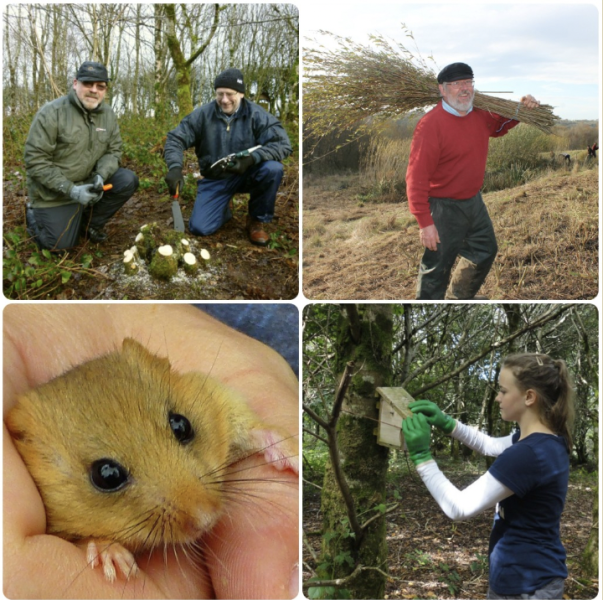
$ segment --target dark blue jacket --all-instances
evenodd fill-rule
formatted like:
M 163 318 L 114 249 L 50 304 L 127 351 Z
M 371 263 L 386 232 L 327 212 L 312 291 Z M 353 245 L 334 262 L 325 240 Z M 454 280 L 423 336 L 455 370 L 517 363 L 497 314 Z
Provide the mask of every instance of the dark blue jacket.
M 228 121 L 215 101 L 202 105 L 184 118 L 176 128 L 168 133 L 164 151 L 165 161 L 169 169 L 183 165 L 183 151 L 194 146 L 198 160 L 201 174 L 206 176 L 212 164 L 225 156 L 259 145 L 263 147 L 253 153 L 256 163 L 267 160 L 283 161 L 292 151 L 290 141 L 284 129 L 278 120 L 260 106 L 243 98 L 236 114 Z

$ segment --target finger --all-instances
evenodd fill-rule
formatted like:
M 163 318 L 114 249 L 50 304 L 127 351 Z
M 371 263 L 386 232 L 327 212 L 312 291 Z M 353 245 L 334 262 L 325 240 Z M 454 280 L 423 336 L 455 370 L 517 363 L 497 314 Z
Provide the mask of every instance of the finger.
M 248 484 L 232 498 L 226 515 L 215 528 L 208 543 L 211 550 L 208 554 L 208 568 L 212 578 L 217 598 L 285 598 L 294 597 L 298 594 L 295 566 L 298 562 L 298 505 L 297 478 L 290 472 L 278 472 L 262 465 L 249 471 L 249 476 L 259 480 L 254 485 Z M 257 459 L 250 459 L 241 464 L 246 466 L 255 464 Z

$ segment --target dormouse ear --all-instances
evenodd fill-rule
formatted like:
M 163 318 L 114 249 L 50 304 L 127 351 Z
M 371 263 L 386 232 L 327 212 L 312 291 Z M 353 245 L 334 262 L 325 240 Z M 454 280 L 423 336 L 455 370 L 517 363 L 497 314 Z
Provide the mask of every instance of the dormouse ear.
M 168 371 L 172 368 L 168 359 L 160 357 L 152 353 L 144 347 L 141 343 L 134 339 L 128 337 L 124 339 L 122 346 L 122 355 L 124 359 L 136 366 L 145 365 L 149 367 L 159 367 Z

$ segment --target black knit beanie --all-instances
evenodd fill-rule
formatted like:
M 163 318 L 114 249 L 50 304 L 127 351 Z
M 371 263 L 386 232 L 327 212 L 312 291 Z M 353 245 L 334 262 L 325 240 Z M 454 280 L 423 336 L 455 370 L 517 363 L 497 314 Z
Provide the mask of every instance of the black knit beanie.
M 214 89 L 221 88 L 225 88 L 232 89 L 241 93 L 245 93 L 245 86 L 242 72 L 238 69 L 234 68 L 229 68 L 219 74 L 216 78 L 214 84 Z

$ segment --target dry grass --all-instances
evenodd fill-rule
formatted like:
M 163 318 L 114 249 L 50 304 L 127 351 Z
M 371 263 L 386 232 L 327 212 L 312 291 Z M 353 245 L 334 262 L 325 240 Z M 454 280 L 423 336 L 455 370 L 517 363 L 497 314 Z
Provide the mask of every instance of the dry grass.
M 493 299 L 533 300 L 537 299 L 558 300 L 592 299 L 598 292 L 598 175 L 596 170 L 549 173 L 522 186 L 484 195 L 497 235 L 500 252 L 481 292 Z M 356 176 L 348 179 L 349 187 L 325 192 L 320 181 L 305 185 L 303 200 L 303 293 L 311 300 L 401 300 L 415 298 L 416 277 L 422 251 L 419 241 L 419 231 L 406 203 L 364 201 L 360 179 Z M 329 187 L 329 178 L 322 181 Z

